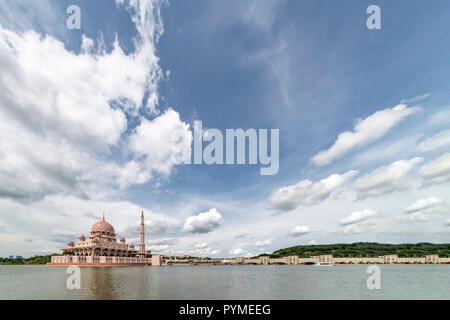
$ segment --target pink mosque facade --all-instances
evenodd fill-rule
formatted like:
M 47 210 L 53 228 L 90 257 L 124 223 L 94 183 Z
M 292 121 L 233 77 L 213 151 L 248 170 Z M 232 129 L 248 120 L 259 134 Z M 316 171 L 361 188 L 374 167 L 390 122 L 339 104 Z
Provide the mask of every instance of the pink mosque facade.
M 125 237 L 117 241 L 115 231 L 112 225 L 105 220 L 104 214 L 101 220 L 95 223 L 92 227 L 88 238 L 81 234 L 77 242 L 69 241 L 67 247 L 60 249 L 64 252 L 62 256 L 52 256 L 51 262 L 46 265 L 52 266 L 66 266 L 70 265 L 87 266 L 128 266 L 132 265 L 141 266 L 149 265 L 156 266 L 160 266 L 163 258 L 159 255 L 153 255 L 150 251 L 146 251 L 145 246 L 144 215 L 143 210 L 141 214 L 140 239 L 139 250 L 135 250 L 134 244 L 126 244 Z

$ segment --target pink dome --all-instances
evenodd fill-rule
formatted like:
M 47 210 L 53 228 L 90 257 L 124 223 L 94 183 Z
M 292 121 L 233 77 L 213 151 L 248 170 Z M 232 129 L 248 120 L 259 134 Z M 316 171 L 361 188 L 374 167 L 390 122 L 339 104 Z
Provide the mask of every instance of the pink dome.
M 130 248 L 134 248 L 134 244 L 130 244 Z
M 113 226 L 107 222 L 103 220 L 100 221 L 95 223 L 92 227 L 92 228 L 91 232 L 96 233 L 98 232 L 103 233 L 107 233 L 114 234 L 115 232 Z
M 74 246 L 74 242 L 73 241 L 69 241 L 68 244 L 68 246 Z

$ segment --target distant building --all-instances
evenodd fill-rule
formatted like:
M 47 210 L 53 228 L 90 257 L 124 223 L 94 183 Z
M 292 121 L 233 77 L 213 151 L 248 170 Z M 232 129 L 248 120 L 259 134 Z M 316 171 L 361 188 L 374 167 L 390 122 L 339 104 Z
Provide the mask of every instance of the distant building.
M 409 257 L 399 258 L 398 255 L 388 255 L 376 257 L 344 257 L 336 258 L 331 255 L 321 255 L 319 256 L 315 256 L 308 258 L 300 258 L 297 256 L 291 256 L 279 258 L 270 258 L 267 256 L 261 256 L 257 258 L 251 258 L 237 257 L 227 261 L 227 263 L 236 264 L 258 264 L 262 265 L 275 264 L 287 264 L 291 265 L 302 264 L 316 264 L 320 265 L 343 264 L 418 264 L 450 264 L 450 257 L 440 257 L 437 255 L 428 255 L 425 257 Z
M 13 260 L 15 258 L 13 257 L 15 256 L 11 255 L 10 254 L 9 259 Z
M 22 260 L 23 258 L 23 256 L 16 256 L 15 259 L 18 260 Z

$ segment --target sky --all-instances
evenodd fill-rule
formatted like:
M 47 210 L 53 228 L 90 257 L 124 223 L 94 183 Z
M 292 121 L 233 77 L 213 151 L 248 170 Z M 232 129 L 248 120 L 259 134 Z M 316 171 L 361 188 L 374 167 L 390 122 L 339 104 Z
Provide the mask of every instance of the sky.
M 449 1 L 338 1 L 199 0 L 173 1 L 141 0 L 38 0 L 0 0 L 0 256 L 51 254 L 88 231 L 104 212 L 119 237 L 125 236 L 127 243 L 138 244 L 140 211 L 145 210 L 146 245 L 153 253 L 218 257 L 251 256 L 295 245 L 341 243 L 365 241 L 392 243 L 419 242 L 445 243 L 450 239 L 450 47 L 447 30 L 450 26 Z M 279 129 L 279 171 L 272 175 L 260 175 L 261 165 L 174 164 L 171 151 L 181 143 L 172 139 L 175 132 L 187 142 L 191 153 L 194 121 L 202 121 L 203 129 Z M 367 29 L 368 5 L 378 5 L 381 13 L 381 29 Z M 80 7 L 80 29 L 69 29 L 67 8 L 72 5 Z

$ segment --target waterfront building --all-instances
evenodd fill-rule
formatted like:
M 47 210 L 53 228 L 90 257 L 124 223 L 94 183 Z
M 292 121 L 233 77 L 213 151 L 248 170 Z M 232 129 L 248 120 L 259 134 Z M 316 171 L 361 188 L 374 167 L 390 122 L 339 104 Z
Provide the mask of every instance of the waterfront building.
M 301 258 L 297 256 L 291 256 L 276 258 L 271 258 L 268 256 L 262 256 L 254 258 L 237 257 L 233 259 L 227 259 L 226 264 L 248 264 L 259 265 L 282 264 L 290 265 L 313 264 L 450 264 L 450 258 L 442 257 L 442 258 L 437 255 L 428 255 L 424 257 L 404 257 L 400 258 L 396 255 L 388 255 L 376 257 L 334 257 L 331 255 L 323 255 L 319 256 L 315 256 L 307 258 Z M 218 263 L 225 263 L 223 259 L 222 261 L 215 261 Z M 169 261 L 170 263 L 174 263 L 174 261 Z
M 199 260 L 196 258 L 192 258 L 180 259 L 180 257 L 167 257 L 163 263 L 167 265 L 178 265 L 207 264 L 258 265 L 272 265 L 276 264 L 281 265 L 322 265 L 345 264 L 450 264 L 450 257 L 440 257 L 437 255 L 428 255 L 425 257 L 399 257 L 396 255 L 390 255 L 374 257 L 334 257 L 331 255 L 327 255 L 313 256 L 308 258 L 295 256 L 290 256 L 274 258 L 265 255 L 253 258 L 239 257 L 231 259 L 221 259 Z
M 158 255 L 152 255 L 151 251 L 146 251 L 145 246 L 144 215 L 143 210 L 141 215 L 139 251 L 135 250 L 134 244 L 127 244 L 126 239 L 122 237 L 118 242 L 115 231 L 112 225 L 105 220 L 105 214 L 102 215 L 102 220 L 95 223 L 92 227 L 88 238 L 81 234 L 77 242 L 69 241 L 66 247 L 61 249 L 63 252 L 63 256 L 53 256 L 49 265 L 53 266 L 64 265 L 110 265 L 114 266 L 125 265 L 161 265 L 162 257 Z
M 60 249 L 66 254 L 78 256 L 100 256 L 123 257 L 136 257 L 138 256 L 144 258 L 152 254 L 150 252 L 145 252 L 145 244 L 142 243 L 143 239 L 141 234 L 141 243 L 139 247 L 140 248 L 139 252 L 134 249 L 134 244 L 126 245 L 126 239 L 122 237 L 119 242 L 117 241 L 115 231 L 112 225 L 105 220 L 105 217 L 103 213 L 102 219 L 94 224 L 91 229 L 89 237 L 87 239 L 83 234 L 79 237 L 77 242 L 69 241 L 66 248 Z M 141 217 L 141 229 L 143 229 L 143 211 Z
M 439 262 L 439 256 L 437 255 L 426 255 L 426 257 L 425 258 L 427 263 L 433 263 L 435 264 Z

